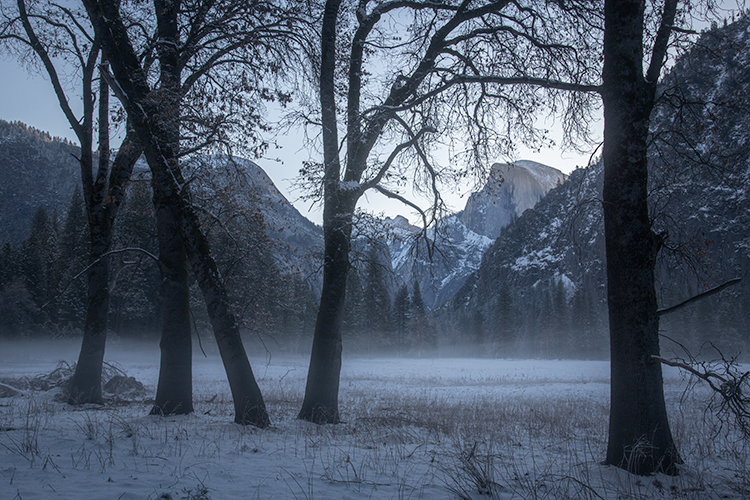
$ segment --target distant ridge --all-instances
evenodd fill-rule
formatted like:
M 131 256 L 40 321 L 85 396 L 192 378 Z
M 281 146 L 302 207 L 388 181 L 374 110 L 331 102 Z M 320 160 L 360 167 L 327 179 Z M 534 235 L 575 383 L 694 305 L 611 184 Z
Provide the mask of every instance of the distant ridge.
M 445 218 L 438 224 L 437 251 L 430 260 L 424 243 L 407 237 L 415 231 L 403 228 L 404 221 L 395 218 L 392 222 L 406 237 L 393 239 L 389 244 L 394 272 L 398 281 L 405 283 L 419 282 L 425 303 L 428 308 L 434 308 L 452 296 L 462 285 L 469 275 L 478 269 L 483 255 L 504 227 L 527 210 L 533 208 L 549 191 L 563 182 L 567 177 L 559 170 L 533 161 L 521 160 L 510 164 L 496 163 L 491 167 L 487 181 L 481 190 L 470 195 L 463 211 Z

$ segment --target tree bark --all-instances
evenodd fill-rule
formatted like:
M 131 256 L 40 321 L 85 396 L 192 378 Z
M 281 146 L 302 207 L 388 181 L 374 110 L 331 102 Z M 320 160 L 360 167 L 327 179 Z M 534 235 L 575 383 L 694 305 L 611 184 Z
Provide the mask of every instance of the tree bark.
M 238 324 L 232 311 L 227 292 L 211 253 L 207 238 L 201 230 L 197 217 L 191 207 L 177 202 L 175 211 L 179 214 L 180 232 L 186 245 L 191 266 L 200 285 L 232 393 L 235 412 L 235 422 L 244 425 L 253 425 L 264 428 L 271 424 L 261 393 L 254 376 L 243 345 Z
M 129 130 L 116 156 L 111 169 L 109 167 L 108 88 L 102 79 L 99 104 L 100 116 L 100 152 L 98 173 L 95 180 L 90 177 L 94 160 L 91 154 L 81 155 L 82 171 L 88 170 L 83 176 L 84 186 L 90 183 L 90 189 L 84 189 L 89 230 L 89 260 L 92 264 L 87 273 L 87 308 L 83 339 L 75 372 L 68 387 L 69 403 L 74 404 L 102 402 L 101 376 L 107 336 L 109 304 L 109 259 L 103 255 L 110 249 L 115 218 L 125 194 L 125 187 L 130 178 L 135 162 L 142 152 L 133 131 Z M 90 140 L 87 147 L 91 148 Z
M 357 202 L 348 198 L 339 192 L 338 196 L 342 199 L 336 203 L 332 200 L 326 200 L 326 217 L 328 221 L 324 223 L 325 257 L 323 283 L 320 305 L 316 322 L 313 343 L 304 399 L 298 418 L 321 424 L 326 423 L 340 423 L 338 400 L 339 385 L 342 360 L 342 344 L 341 327 L 343 321 L 347 274 L 350 265 L 349 259 L 351 232 L 351 215 Z
M 617 466 L 642 475 L 658 472 L 675 473 L 679 458 L 671 434 L 664 400 L 661 364 L 652 357 L 659 354 L 659 322 L 655 289 L 654 268 L 661 241 L 651 228 L 648 210 L 648 192 L 647 145 L 649 117 L 654 104 L 656 81 L 645 81 L 642 73 L 643 49 L 643 3 L 639 0 L 607 0 L 605 4 L 605 24 L 603 90 L 605 124 L 603 157 L 604 165 L 604 211 L 611 349 L 611 399 L 608 450 L 605 463 Z
M 166 204 L 158 186 L 154 186 L 154 201 L 157 224 L 161 278 L 160 294 L 161 302 L 161 314 L 160 367 L 155 401 L 150 413 L 157 415 L 185 414 L 193 412 L 192 395 L 192 355 L 188 274 L 186 254 L 177 223 L 174 219 L 172 211 Z

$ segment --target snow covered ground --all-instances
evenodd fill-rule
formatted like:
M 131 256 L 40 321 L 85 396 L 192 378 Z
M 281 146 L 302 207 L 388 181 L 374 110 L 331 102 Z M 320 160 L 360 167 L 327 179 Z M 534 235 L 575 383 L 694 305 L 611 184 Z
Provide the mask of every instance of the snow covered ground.
M 374 358 L 344 359 L 340 399 L 345 424 L 320 426 L 296 420 L 306 379 L 307 358 L 260 355 L 251 359 L 272 419 L 272 428 L 262 430 L 234 425 L 229 390 L 217 353 L 207 348 L 208 358 L 196 352 L 194 371 L 195 414 L 166 418 L 147 416 L 158 375 L 158 344 L 136 345 L 120 342 L 109 345 L 106 360 L 146 384 L 147 395 L 125 401 L 114 401 L 102 407 L 73 408 L 54 400 L 55 391 L 27 391 L 21 396 L 0 399 L 0 499 L 110 499 L 115 500 L 330 499 L 691 498 L 750 498 L 750 448 L 705 411 L 707 393 L 701 389 L 685 391 L 687 381 L 673 368 L 664 372 L 672 429 L 685 462 L 680 476 L 637 477 L 601 464 L 606 448 L 609 367 L 607 362 L 536 360 Z M 77 342 L 17 343 L 2 341 L 0 345 L 0 378 L 5 381 L 52 372 L 61 360 L 72 363 L 77 357 Z

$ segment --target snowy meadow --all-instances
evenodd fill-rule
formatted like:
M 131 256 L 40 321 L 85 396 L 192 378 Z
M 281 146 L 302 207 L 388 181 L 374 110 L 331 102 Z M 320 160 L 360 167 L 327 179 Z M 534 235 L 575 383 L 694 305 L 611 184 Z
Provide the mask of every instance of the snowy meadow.
M 0 346 L 0 382 L 22 389 L 22 394 L 0 398 L 0 499 L 216 500 L 221 499 L 543 499 L 750 498 L 750 447 L 730 426 L 721 424 L 707 407 L 711 394 L 675 369 L 665 369 L 665 389 L 672 428 L 684 462 L 678 476 L 638 477 L 602 464 L 607 442 L 609 366 L 607 362 L 546 360 L 369 358 L 344 357 L 340 395 L 344 424 L 320 426 L 295 419 L 303 398 L 308 358 L 257 353 L 251 360 L 273 422 L 266 430 L 234 424 L 228 385 L 217 353 L 207 348 L 207 358 L 198 349 L 194 356 L 194 414 L 176 417 L 148 416 L 157 381 L 159 353 L 155 342 L 144 346 L 115 341 L 109 345 L 106 358 L 112 373 L 124 372 L 144 384 L 144 392 L 114 392 L 105 406 L 71 407 L 55 399 L 59 391 L 48 374 L 77 358 L 77 342 L 16 343 L 5 341 Z M 30 383 L 40 374 L 50 388 Z

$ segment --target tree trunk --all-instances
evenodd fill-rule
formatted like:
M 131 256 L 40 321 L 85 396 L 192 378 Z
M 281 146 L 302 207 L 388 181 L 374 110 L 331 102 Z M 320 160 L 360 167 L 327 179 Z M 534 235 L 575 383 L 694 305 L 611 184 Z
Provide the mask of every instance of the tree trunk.
M 109 259 L 104 256 L 111 246 L 113 225 L 120 205 L 125 195 L 125 187 L 130 178 L 135 163 L 142 152 L 134 133 L 129 129 L 116 156 L 110 172 L 109 165 L 109 140 L 106 116 L 109 111 L 108 99 L 100 97 L 100 163 L 96 182 L 92 182 L 92 189 L 85 191 L 88 198 L 86 204 L 89 233 L 90 254 L 89 259 L 91 266 L 87 272 L 88 287 L 87 294 L 87 308 L 83 339 L 76 368 L 68 389 L 69 404 L 102 403 L 101 376 L 107 336 L 109 303 Z M 92 170 L 93 157 L 82 154 L 81 161 L 88 161 L 88 171 Z M 108 89 L 103 82 L 101 95 L 108 94 Z
M 664 400 L 661 364 L 651 357 L 659 354 L 659 324 L 655 289 L 654 268 L 661 241 L 651 228 L 648 210 L 647 139 L 650 113 L 653 108 L 656 82 L 646 82 L 642 74 L 643 32 L 643 8 L 640 0 L 607 0 L 604 49 L 603 96 L 605 123 L 603 156 L 604 166 L 604 210 L 611 348 L 611 400 L 608 447 L 605 463 L 617 466 L 642 475 L 658 472 L 675 473 L 679 459 L 671 434 Z
M 160 344 L 161 356 L 156 398 L 150 413 L 157 415 L 185 414 L 193 412 L 192 399 L 192 353 L 189 302 L 189 289 L 186 253 L 180 236 L 178 224 L 172 217 L 172 211 L 164 202 L 155 185 L 154 199 L 159 245 L 159 259 L 161 274 L 160 296 L 161 300 L 161 337 Z
M 343 321 L 347 274 L 350 265 L 349 260 L 351 230 L 351 217 L 356 201 L 347 199 L 342 203 L 335 204 L 332 200 L 326 200 L 326 212 L 333 212 L 324 223 L 325 253 L 323 284 L 319 309 L 316 324 L 304 400 L 298 418 L 321 424 L 340 422 L 338 402 L 339 383 L 342 360 L 342 346 L 341 327 Z
M 231 310 L 230 302 L 224 285 L 214 260 L 211 256 L 207 238 L 200 229 L 197 217 L 190 207 L 180 207 L 182 212 L 181 222 L 181 233 L 186 244 L 191 265 L 202 291 L 231 390 L 235 409 L 235 422 L 244 425 L 253 425 L 264 428 L 271 423 L 260 391 L 243 345 L 238 324 Z
M 102 403 L 102 393 L 101 378 L 107 334 L 107 317 L 109 306 L 109 268 L 108 259 L 101 256 L 108 250 L 111 239 L 111 230 L 102 219 L 103 207 L 94 207 L 95 214 L 89 214 L 90 256 L 89 261 L 94 263 L 87 272 L 88 290 L 86 318 L 82 343 L 76 368 L 68 390 L 69 404 Z
M 171 136 L 165 133 L 158 122 L 160 95 L 150 89 L 146 75 L 130 42 L 127 31 L 118 9 L 117 3 L 110 0 L 83 0 L 90 19 L 110 63 L 114 74 L 124 94 L 123 103 L 133 126 L 138 134 L 152 172 L 152 181 L 163 193 L 163 202 L 172 212 L 172 218 L 176 221 L 191 264 L 202 290 L 234 399 L 236 422 L 264 427 L 269 423 L 268 415 L 242 343 L 237 322 L 231 310 L 226 290 L 210 252 L 208 242 L 190 205 L 174 150 Z
M 342 190 L 339 182 L 340 166 L 338 147 L 335 94 L 336 26 L 340 0 L 330 0 L 326 2 L 321 32 L 320 94 L 324 153 L 324 277 L 320 303 L 316 324 L 304 400 L 298 418 L 318 423 L 336 423 L 340 421 L 338 398 L 342 348 L 341 329 L 344 312 L 347 271 L 348 273 L 352 215 L 357 199 L 355 195 Z
M 153 177 L 152 181 L 159 245 L 162 282 L 160 292 L 162 311 L 162 328 L 160 346 L 161 353 L 160 368 L 155 403 L 150 414 L 166 415 L 191 413 L 193 409 L 192 402 L 192 356 L 187 259 L 177 220 L 170 206 L 169 194 L 164 185 Z M 181 2 L 154 0 L 159 39 L 175 43 L 160 43 L 157 48 L 160 66 L 160 81 L 158 95 L 156 126 L 162 136 L 169 144 L 168 150 L 174 156 L 166 161 L 176 165 L 179 152 L 179 130 L 181 74 L 178 63 L 179 34 L 177 16 Z

